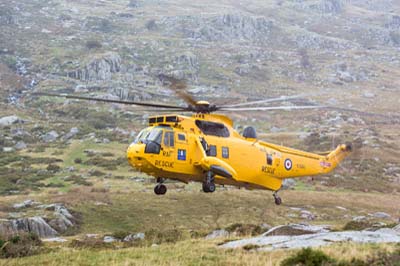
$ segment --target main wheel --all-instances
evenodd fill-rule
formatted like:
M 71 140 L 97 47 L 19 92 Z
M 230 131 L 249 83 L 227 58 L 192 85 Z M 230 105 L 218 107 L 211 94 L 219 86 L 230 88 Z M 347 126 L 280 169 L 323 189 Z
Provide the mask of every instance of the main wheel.
M 211 191 L 211 193 L 215 191 L 216 187 L 214 182 L 208 184 L 208 189 L 210 193 Z
M 216 187 L 214 182 L 203 182 L 203 191 L 207 193 L 211 193 L 215 191 Z
M 167 191 L 167 187 L 165 185 L 161 184 L 157 184 L 154 189 L 155 194 L 158 195 L 164 195 Z
M 282 199 L 278 196 L 276 197 L 275 198 L 275 204 L 277 205 L 281 205 L 282 203 Z
M 203 192 L 207 193 L 210 192 L 208 187 L 206 183 L 204 182 L 203 181 L 202 186 Z
M 165 185 L 161 184 L 159 186 L 159 191 L 160 195 L 162 195 L 166 194 L 167 190 L 167 187 Z

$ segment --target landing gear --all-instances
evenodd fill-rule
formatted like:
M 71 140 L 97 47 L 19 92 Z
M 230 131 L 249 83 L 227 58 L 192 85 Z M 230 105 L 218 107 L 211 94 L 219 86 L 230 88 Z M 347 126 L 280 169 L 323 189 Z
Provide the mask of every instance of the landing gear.
M 156 195 L 164 195 L 167 191 L 167 187 L 163 184 L 162 183 L 164 182 L 164 178 L 161 178 L 159 177 L 155 180 L 157 181 L 157 185 L 155 186 L 154 191 Z
M 209 193 L 210 193 L 214 192 L 216 188 L 214 180 L 214 174 L 210 171 L 209 170 L 206 174 L 205 179 L 202 186 L 204 192 Z
M 273 194 L 273 195 L 275 202 L 276 205 L 281 205 L 282 203 L 282 199 L 279 197 L 277 193 L 279 192 L 277 191 L 276 190 Z
M 155 194 L 158 195 L 164 195 L 167 191 L 167 187 L 163 184 L 157 184 L 154 189 Z

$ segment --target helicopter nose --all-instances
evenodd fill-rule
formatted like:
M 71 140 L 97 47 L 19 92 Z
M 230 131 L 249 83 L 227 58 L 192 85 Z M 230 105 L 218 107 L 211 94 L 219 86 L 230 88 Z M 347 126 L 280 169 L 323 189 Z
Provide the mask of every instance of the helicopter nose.
M 135 168 L 140 169 L 143 165 L 143 157 L 142 157 L 144 153 L 144 144 L 132 144 L 128 147 L 127 152 L 127 158 L 129 163 Z

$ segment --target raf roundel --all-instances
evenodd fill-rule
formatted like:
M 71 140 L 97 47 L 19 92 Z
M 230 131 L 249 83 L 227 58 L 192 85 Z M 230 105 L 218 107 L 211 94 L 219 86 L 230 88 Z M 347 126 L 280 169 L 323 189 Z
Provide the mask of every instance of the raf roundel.
M 285 169 L 289 171 L 290 169 L 291 171 L 292 165 L 292 161 L 290 159 L 286 159 L 284 163 Z

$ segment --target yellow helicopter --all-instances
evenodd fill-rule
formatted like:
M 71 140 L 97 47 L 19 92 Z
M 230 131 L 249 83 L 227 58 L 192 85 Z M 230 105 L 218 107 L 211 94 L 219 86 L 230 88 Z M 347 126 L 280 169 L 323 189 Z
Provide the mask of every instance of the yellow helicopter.
M 333 151 L 323 154 L 316 154 L 273 144 L 257 139 L 256 130 L 252 127 L 246 127 L 241 135 L 234 130 L 232 120 L 224 115 L 212 113 L 216 111 L 238 111 L 323 108 L 323 106 L 295 106 L 257 107 L 239 108 L 244 104 L 217 106 L 205 101 L 195 101 L 184 91 L 185 83 L 172 77 L 160 76 L 163 82 L 167 82 L 170 88 L 188 103 L 186 107 L 179 106 L 97 98 L 64 94 L 37 93 L 41 95 L 62 97 L 73 99 L 107 102 L 161 108 L 160 111 L 183 112 L 193 112 L 193 116 L 186 116 L 174 114 L 151 116 L 148 120 L 148 126 L 139 133 L 134 141 L 127 149 L 127 159 L 131 166 L 156 178 L 157 184 L 154 189 L 155 194 L 162 195 L 167 192 L 167 188 L 163 182 L 167 179 L 177 180 L 186 183 L 193 181 L 202 183 L 203 192 L 215 192 L 216 184 L 223 185 L 229 185 L 251 189 L 272 190 L 276 205 L 280 205 L 282 201 L 277 193 L 280 189 L 284 179 L 323 174 L 330 172 L 347 156 L 351 153 L 352 147 L 349 143 L 340 145 Z M 277 101 L 289 99 L 282 97 L 246 104 Z

